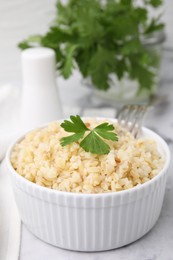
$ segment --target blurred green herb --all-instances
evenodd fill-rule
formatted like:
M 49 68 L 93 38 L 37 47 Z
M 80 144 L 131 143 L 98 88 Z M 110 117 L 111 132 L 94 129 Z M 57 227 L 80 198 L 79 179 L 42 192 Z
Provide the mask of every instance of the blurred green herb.
M 142 38 L 163 28 L 164 24 L 160 22 L 160 16 L 149 18 L 149 9 L 153 8 L 157 8 L 162 5 L 162 0 L 141 0 L 142 6 L 135 5 L 133 0 L 107 0 L 104 4 L 98 0 L 68 0 L 67 4 L 63 4 L 58 0 L 56 6 L 57 10 L 57 14 L 53 24 L 45 35 L 40 35 L 32 36 L 20 43 L 19 46 L 22 49 L 38 46 L 43 46 L 51 48 L 55 50 L 57 62 L 57 69 L 62 75 L 66 79 L 70 77 L 77 66 L 84 78 L 90 77 L 94 86 L 99 89 L 106 90 L 110 87 L 110 75 L 115 74 L 121 80 L 126 74 L 129 78 L 139 81 L 139 90 L 146 89 L 151 89 L 154 81 L 154 74 L 152 68 L 153 65 L 151 55 L 142 43 Z
M 115 141 L 118 141 L 118 137 L 117 137 L 116 133 L 112 132 L 114 130 L 114 126 L 113 125 L 106 122 L 99 125 L 92 130 L 87 127 L 82 120 L 79 115 L 75 115 L 77 116 L 70 116 L 70 120 L 64 120 L 64 121 L 61 125 L 61 126 L 65 131 L 75 133 L 69 136 L 65 137 L 63 137 L 60 141 L 62 146 L 65 146 L 74 142 L 76 142 L 83 138 L 83 139 L 80 143 L 80 145 L 86 152 L 90 152 L 96 154 L 105 154 L 109 153 L 110 149 L 109 145 L 103 140 L 103 139 Z M 88 130 L 89 134 L 84 138 L 84 135 Z

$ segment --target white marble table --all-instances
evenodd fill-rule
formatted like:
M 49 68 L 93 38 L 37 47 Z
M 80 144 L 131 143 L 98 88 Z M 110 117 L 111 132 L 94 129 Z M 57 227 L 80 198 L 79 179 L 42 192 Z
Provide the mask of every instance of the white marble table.
M 54 260 L 89 260 L 102 260 L 106 259 L 113 260 L 173 260 L 173 173 L 173 163 L 171 164 L 166 189 L 165 197 L 161 214 L 159 220 L 151 231 L 141 239 L 129 245 L 122 248 L 106 252 L 90 253 L 85 253 L 68 251 L 51 246 L 41 241 L 35 237 L 22 225 L 22 238 L 20 254 L 20 260 L 45 260 L 49 259 Z M 146 125 L 161 135 L 168 143 L 172 152 L 173 152 L 173 74 L 171 71 L 173 67 L 173 53 L 165 51 L 164 56 L 164 60 L 162 66 L 161 86 L 159 90 L 160 95 L 165 96 L 165 100 L 152 109 L 145 120 L 145 125 Z M 87 93 L 81 91 L 81 87 L 79 88 L 66 82 L 65 84 L 61 79 L 59 82 L 60 88 L 60 92 L 64 105 L 71 105 L 72 109 L 75 109 L 77 103 L 80 103 L 80 99 Z M 78 92 L 74 99 L 72 98 L 66 101 L 66 95 L 69 91 L 73 92 L 74 88 Z M 110 110 L 106 112 L 110 112 Z
M 134 243 L 125 247 L 115 250 L 97 253 L 84 253 L 68 251 L 54 247 L 43 242 L 35 237 L 22 225 L 20 260 L 89 260 L 102 260 L 106 259 L 113 260 L 173 260 L 173 169 L 173 163 L 171 163 L 166 189 L 162 212 L 158 221 L 152 230 L 142 238 Z M 55 0 L 39 0 L 35 1 L 25 0 L 16 0 L 10 1 L 2 0 L 0 7 L 0 15 L 1 19 L 0 28 L 1 37 L 0 46 L 0 83 L 18 79 L 20 78 L 20 67 L 19 52 L 16 47 L 17 42 L 22 39 L 31 34 L 45 32 L 48 22 L 53 18 Z M 164 56 L 165 58 L 162 65 L 161 86 L 159 94 L 166 97 L 165 101 L 151 110 L 145 121 L 145 125 L 151 128 L 160 134 L 168 143 L 173 154 L 173 51 L 165 51 Z M 76 113 L 76 108 L 90 91 L 80 86 L 79 75 L 76 74 L 71 80 L 66 82 L 61 79 L 59 81 L 59 85 L 62 102 L 65 107 L 71 107 L 71 113 Z M 166 10 L 165 20 L 167 25 L 167 40 L 165 45 L 168 49 L 172 48 L 173 40 L 172 26 L 173 20 L 173 1 L 169 0 L 165 0 Z M 114 116 L 114 110 L 104 109 L 99 111 L 95 111 L 96 114 Z M 69 111 L 65 111 L 67 115 Z

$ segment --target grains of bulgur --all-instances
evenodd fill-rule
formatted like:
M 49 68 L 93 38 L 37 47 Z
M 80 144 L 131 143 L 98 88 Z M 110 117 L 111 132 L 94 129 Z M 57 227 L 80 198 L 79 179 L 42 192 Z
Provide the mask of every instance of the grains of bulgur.
M 34 182 L 42 186 L 62 191 L 82 193 L 100 193 L 115 192 L 131 188 L 146 182 L 156 176 L 163 167 L 164 160 L 159 153 L 155 141 L 148 139 L 135 139 L 130 133 L 123 129 L 116 123 L 114 123 L 115 130 L 119 138 L 118 142 L 107 141 L 111 149 L 108 155 L 97 155 L 85 152 L 76 142 L 64 147 L 60 145 L 60 138 L 68 135 L 61 126 L 59 122 L 53 122 L 45 128 L 36 130 L 28 133 L 22 141 L 15 146 L 11 156 L 11 161 L 14 168 L 18 173 L 30 181 Z M 104 121 L 98 121 L 93 119 L 85 123 L 92 128 Z

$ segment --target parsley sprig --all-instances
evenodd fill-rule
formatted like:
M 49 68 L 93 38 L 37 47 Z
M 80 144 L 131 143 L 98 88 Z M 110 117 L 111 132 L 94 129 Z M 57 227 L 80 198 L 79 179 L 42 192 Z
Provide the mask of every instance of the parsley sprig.
M 161 21 L 160 16 L 155 14 L 155 12 L 150 13 L 151 10 L 157 8 L 162 5 L 163 0 L 143 0 L 139 1 L 127 0 L 108 0 L 104 1 L 96 0 L 67 0 L 65 5 L 61 0 L 57 0 L 56 8 L 57 13 L 55 18 L 48 31 L 43 35 L 39 35 L 31 36 L 19 44 L 20 49 L 25 49 L 30 47 L 41 46 L 52 48 L 56 52 L 57 68 L 58 72 L 66 79 L 70 77 L 76 68 L 81 72 L 83 78 L 90 78 L 93 86 L 100 90 L 107 90 L 111 85 L 111 75 L 115 75 L 120 80 L 127 77 L 138 82 L 139 90 L 151 90 L 155 81 L 155 71 L 152 69 L 159 65 L 159 58 L 158 54 L 144 46 L 142 39 L 146 39 L 151 34 L 163 29 L 164 25 Z
M 92 130 L 88 128 L 82 120 L 79 115 L 73 116 L 74 115 L 70 116 L 70 120 L 64 120 L 64 121 L 61 125 L 61 127 L 67 132 L 75 133 L 71 135 L 66 137 L 61 138 L 60 142 L 62 146 L 65 146 L 78 141 L 81 139 L 80 145 L 86 152 L 90 152 L 94 154 L 108 154 L 110 150 L 109 146 L 103 139 L 115 141 L 119 141 L 116 133 L 111 131 L 115 130 L 113 125 L 106 122 L 101 124 L 97 126 Z M 88 135 L 84 137 L 84 136 L 86 132 L 90 132 L 89 133 Z

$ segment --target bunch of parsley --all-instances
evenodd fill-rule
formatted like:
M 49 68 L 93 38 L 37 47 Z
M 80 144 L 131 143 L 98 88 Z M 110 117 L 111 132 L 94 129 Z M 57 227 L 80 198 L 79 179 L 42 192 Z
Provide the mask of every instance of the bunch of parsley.
M 105 1 L 97 0 L 68 0 L 67 4 L 62 4 L 60 0 L 56 3 L 57 14 L 53 24 L 45 35 L 40 35 L 32 36 L 20 43 L 19 47 L 23 49 L 36 46 L 43 46 L 51 48 L 55 50 L 57 62 L 57 69 L 65 79 L 70 77 L 77 66 L 84 78 L 90 78 L 95 87 L 102 90 L 107 90 L 110 86 L 111 80 L 109 75 L 114 74 L 121 80 L 126 75 L 131 79 L 139 81 L 139 90 L 146 89 L 151 89 L 154 82 L 154 73 L 151 68 L 154 66 L 155 60 L 154 56 L 145 48 L 142 42 L 142 38 L 158 30 L 162 29 L 164 25 L 160 21 L 160 17 L 149 18 L 149 9 L 158 7 L 162 4 L 162 0 L 143 0 L 143 7 L 134 4 L 135 0 L 109 0 Z

